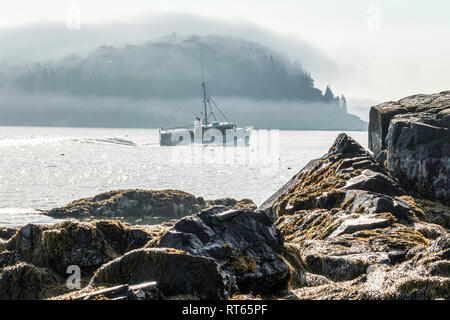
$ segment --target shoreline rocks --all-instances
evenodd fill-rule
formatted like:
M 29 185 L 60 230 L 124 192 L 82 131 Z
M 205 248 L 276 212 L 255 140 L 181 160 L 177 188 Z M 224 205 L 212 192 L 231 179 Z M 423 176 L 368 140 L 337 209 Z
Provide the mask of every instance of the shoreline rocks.
M 450 208 L 448 204 L 449 153 L 450 95 L 449 91 L 433 95 L 418 95 L 372 107 L 369 145 L 375 156 L 344 133 L 340 134 L 325 155 L 310 162 L 258 208 L 249 200 L 220 199 L 208 201 L 181 191 L 118 190 L 73 202 L 67 206 L 44 213 L 59 218 L 92 219 L 88 222 L 65 221 L 51 225 L 28 225 L 18 229 L 0 228 L 0 299 L 119 299 L 134 300 L 157 299 L 424 299 L 450 299 Z M 126 226 L 115 220 L 101 220 L 120 216 L 141 222 L 147 217 L 162 216 L 171 220 L 155 225 Z M 67 277 L 66 270 L 71 264 L 81 267 L 82 290 L 68 289 L 65 284 Z
M 127 284 L 137 284 L 149 281 L 156 281 L 159 290 L 166 296 L 187 295 L 197 296 L 201 299 L 214 300 L 228 298 L 234 289 L 232 280 L 228 275 L 224 274 L 218 265 L 213 259 L 202 256 L 190 255 L 182 251 L 178 250 L 162 248 L 153 248 L 149 249 L 139 249 L 131 251 L 121 257 L 106 264 L 99 269 L 92 278 L 89 286 Z
M 161 190 L 157 191 L 149 190 L 129 189 L 131 190 L 119 190 L 102 193 L 95 196 L 74 201 L 63 207 L 46 210 L 41 210 L 42 214 L 55 218 L 60 219 L 74 218 L 79 219 L 128 219 L 132 222 L 141 224 L 151 218 L 178 219 L 195 213 L 210 206 L 219 205 L 223 205 L 232 208 L 239 208 L 253 210 L 257 208 L 251 199 L 234 200 L 236 199 L 226 198 L 214 200 L 206 200 L 183 191 L 173 190 Z
M 0 242 L 3 241 L 5 241 L 9 239 L 16 233 L 18 228 L 12 228 L 2 227 L 4 228 L 0 228 Z
M 142 229 L 127 227 L 116 221 L 106 221 L 102 220 L 91 223 L 81 223 L 70 221 L 49 225 L 27 225 L 19 229 L 18 233 L 0 247 L 10 252 L 14 252 L 14 256 L 8 261 L 9 265 L 24 261 L 40 267 L 46 267 L 50 268 L 62 276 L 66 275 L 67 266 L 78 265 L 84 274 L 90 274 L 103 264 L 133 249 L 143 247 L 152 237 Z
M 54 272 L 46 268 L 39 268 L 31 264 L 23 262 L 14 265 L 0 269 L 0 300 L 24 300 L 35 299 L 57 292 L 56 288 L 61 280 Z
M 426 207 L 422 201 L 406 195 L 406 191 L 398 180 L 357 143 L 345 134 L 340 134 L 327 154 L 320 158 L 312 161 L 263 204 L 259 207 L 274 219 L 277 228 L 285 238 L 283 256 L 306 276 L 292 285 L 286 299 L 424 299 L 449 298 L 448 258 L 448 227 L 446 218 L 450 213 L 450 208 L 430 201 Z M 314 283 L 318 276 L 321 284 Z
M 64 207 L 52 209 L 42 213 L 54 218 L 97 218 L 132 217 L 137 218 L 163 216 L 169 218 L 177 218 L 194 213 L 204 208 L 206 204 L 204 199 L 200 197 L 196 197 L 188 193 L 175 190 L 152 191 L 132 189 L 133 190 L 119 190 L 102 193 L 90 198 L 84 198 L 73 202 Z
M 195 215 L 181 219 L 159 239 L 157 246 L 173 248 L 187 252 L 192 255 L 209 257 L 214 259 L 226 273 L 235 277 L 239 292 L 265 294 L 279 290 L 285 286 L 289 278 L 289 267 L 278 254 L 280 253 L 283 245 L 283 238 L 276 229 L 269 217 L 262 212 L 257 212 L 241 210 L 232 210 L 223 206 L 216 206 L 204 210 Z
M 436 94 L 426 95 L 415 95 L 402 99 L 397 102 L 388 102 L 371 108 L 369 128 L 369 147 L 385 166 L 401 183 L 412 195 L 434 201 L 439 201 L 448 206 L 450 205 L 450 90 Z

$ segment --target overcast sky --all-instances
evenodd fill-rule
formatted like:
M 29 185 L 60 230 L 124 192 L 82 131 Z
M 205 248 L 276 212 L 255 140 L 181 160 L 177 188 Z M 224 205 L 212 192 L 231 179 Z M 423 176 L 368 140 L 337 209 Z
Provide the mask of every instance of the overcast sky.
M 73 14 L 73 8 L 80 11 L 81 26 L 93 24 L 101 25 L 109 22 L 134 23 L 154 15 L 171 13 L 192 14 L 222 21 L 232 24 L 250 23 L 296 41 L 305 42 L 315 47 L 335 62 L 339 69 L 329 73 L 321 73 L 320 77 L 312 75 L 320 88 L 331 82 L 335 92 L 346 94 L 357 102 L 395 100 L 411 94 L 438 92 L 450 88 L 450 1 L 446 0 L 318 0 L 314 1 L 292 0 L 135 0 L 120 1 L 100 0 L 41 0 L 37 1 L 21 0 L 1 0 L 0 19 L 0 29 L 10 29 L 34 23 L 60 22 L 62 27 L 66 27 Z M 174 24 L 173 31 L 182 32 Z M 2 42 L 1 46 L 9 45 Z

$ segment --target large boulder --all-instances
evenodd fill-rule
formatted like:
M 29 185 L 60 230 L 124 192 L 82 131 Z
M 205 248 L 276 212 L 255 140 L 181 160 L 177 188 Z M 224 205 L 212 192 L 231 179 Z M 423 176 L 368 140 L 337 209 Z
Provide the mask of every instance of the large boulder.
M 156 281 L 159 289 L 166 297 L 181 295 L 186 295 L 195 296 L 201 299 L 224 299 L 228 298 L 234 289 L 234 284 L 233 279 L 228 276 L 223 272 L 218 264 L 211 258 L 197 256 L 188 254 L 179 250 L 153 248 L 151 249 L 138 249 L 130 252 L 121 257 L 106 264 L 97 271 L 90 282 L 90 286 L 137 284 L 144 282 Z
M 13 266 L 7 267 L 0 269 L 0 300 L 19 300 L 38 299 L 43 298 L 57 292 L 54 288 L 59 285 L 60 281 L 59 277 L 50 270 L 45 268 L 39 268 L 30 264 L 22 262 Z
M 197 197 L 186 192 L 175 190 L 163 190 L 157 191 L 147 190 L 131 189 L 129 190 L 120 190 L 107 192 L 99 194 L 93 197 L 80 199 L 60 208 L 56 208 L 49 210 L 41 210 L 42 214 L 61 219 L 71 218 L 84 219 L 107 219 L 114 218 L 132 222 L 134 224 L 145 224 L 149 219 L 156 218 L 174 219 L 179 218 L 193 214 L 207 207 L 217 205 L 223 205 L 231 208 L 255 210 L 256 206 L 251 199 L 234 200 L 236 199 L 226 198 L 214 200 L 206 200 L 201 197 Z M 153 224 L 154 220 L 149 222 Z
M 396 177 L 407 191 L 424 198 L 442 202 L 449 205 L 450 201 L 450 90 L 439 94 L 425 95 L 417 95 L 405 98 L 396 102 L 389 102 L 373 107 L 370 113 L 369 136 L 369 147 L 376 154 L 385 153 L 386 167 Z
M 198 212 L 206 206 L 205 200 L 201 197 L 196 197 L 191 194 L 182 191 L 172 190 L 151 191 L 147 190 L 133 190 L 120 190 L 107 192 L 88 198 L 81 199 L 73 202 L 64 207 L 52 209 L 44 212 L 43 213 L 54 218 L 102 218 L 121 217 L 130 218 L 155 217 L 178 218 Z
M 0 256 L 0 263 L 4 266 L 13 265 L 19 262 L 26 262 L 39 267 L 45 267 L 62 276 L 66 276 L 67 268 L 71 265 L 76 265 L 80 267 L 83 276 L 90 276 L 98 268 L 105 263 L 122 255 L 127 252 L 144 246 L 153 237 L 142 229 L 124 226 L 120 222 L 99 220 L 91 223 L 83 223 L 67 221 L 51 225 L 34 225 L 30 224 L 23 227 L 10 239 L 0 246 L 0 251 L 4 250 Z
M 217 206 L 204 210 L 195 215 L 183 218 L 164 234 L 159 241 L 159 246 L 182 250 L 193 255 L 213 258 L 222 268 L 226 273 L 236 277 L 237 284 L 240 292 L 267 293 L 273 292 L 284 287 L 289 279 L 289 267 L 279 255 L 283 244 L 283 238 L 275 228 L 270 218 L 265 213 L 245 210 L 232 210 L 223 206 Z
M 346 134 L 342 133 L 337 138 L 327 154 L 320 158 L 309 162 L 304 168 L 259 207 L 275 220 L 280 216 L 301 210 L 318 209 L 340 209 L 344 207 L 348 207 L 352 204 L 356 194 L 369 196 L 374 194 L 392 199 L 396 196 L 405 195 L 404 191 L 396 179 L 389 174 L 373 157 L 369 152 Z M 357 212 L 359 208 L 352 208 L 352 212 Z

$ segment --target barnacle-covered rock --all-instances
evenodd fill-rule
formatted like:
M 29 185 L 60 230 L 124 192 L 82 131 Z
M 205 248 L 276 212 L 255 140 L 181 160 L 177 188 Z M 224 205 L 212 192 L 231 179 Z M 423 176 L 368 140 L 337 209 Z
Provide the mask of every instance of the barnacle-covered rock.
M 88 223 L 67 221 L 51 225 L 34 225 L 30 224 L 23 227 L 9 240 L 0 247 L 10 253 L 0 255 L 0 262 L 3 256 L 4 265 L 10 265 L 20 262 L 26 262 L 39 267 L 45 267 L 61 275 L 65 275 L 69 265 L 76 265 L 80 267 L 83 276 L 88 276 L 105 263 L 122 255 L 128 251 L 143 247 L 152 237 L 143 229 L 124 226 L 119 221 L 111 221 L 101 220 Z
M 61 283 L 61 279 L 52 271 L 46 268 L 39 268 L 30 264 L 22 262 L 15 265 L 0 269 L 0 300 L 35 299 L 44 298 L 58 291 L 52 291 Z
M 405 194 L 409 191 L 365 150 L 347 135 L 341 133 L 326 155 L 319 159 L 312 161 L 260 207 L 276 221 L 275 225 L 286 240 L 282 253 L 296 272 L 290 272 L 295 278 L 291 279 L 290 292 L 285 298 L 292 299 L 424 299 L 449 298 L 448 227 L 449 208 L 442 204 L 414 198 Z
M 175 190 L 158 190 L 160 191 L 131 189 L 129 190 L 119 190 L 102 193 L 93 197 L 81 199 L 73 202 L 63 207 L 49 210 L 41 210 L 42 214 L 61 219 L 73 218 L 82 219 L 109 219 L 114 218 L 132 222 L 134 224 L 144 224 L 152 218 L 178 219 L 196 213 L 205 208 L 216 205 L 223 205 L 230 208 L 256 210 L 256 206 L 251 199 L 236 200 L 231 198 L 226 198 L 214 200 L 206 200 L 201 197 L 197 197 L 186 192 Z

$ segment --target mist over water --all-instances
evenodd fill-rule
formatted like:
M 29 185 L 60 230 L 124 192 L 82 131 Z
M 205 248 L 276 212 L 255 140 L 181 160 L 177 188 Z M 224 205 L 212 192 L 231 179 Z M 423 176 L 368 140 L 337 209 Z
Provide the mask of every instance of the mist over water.
M 171 127 L 183 125 L 192 125 L 195 117 L 199 115 L 203 108 L 201 98 L 170 99 L 159 99 L 155 98 L 145 99 L 101 97 L 77 97 L 61 94 L 40 93 L 30 94 L 14 91 L 0 91 L 0 125 L 19 126 L 32 126 L 107 127 L 125 128 L 129 127 L 146 128 Z M 234 122 L 240 126 L 252 126 L 256 128 L 305 129 L 345 130 L 350 127 L 360 130 L 366 130 L 367 125 L 355 116 L 342 113 L 334 106 L 321 103 L 310 103 L 302 101 L 287 101 L 261 100 L 246 98 L 215 97 L 215 99 L 230 121 Z M 216 110 L 218 121 L 223 119 Z
M 279 131 L 277 147 L 268 152 L 255 145 L 253 138 L 264 131 L 253 132 L 250 147 L 217 147 L 212 146 L 160 147 L 157 129 L 104 129 L 25 127 L 0 127 L 0 226 L 22 225 L 28 223 L 47 223 L 55 220 L 33 213 L 33 209 L 45 209 L 62 206 L 72 201 L 110 190 L 134 188 L 159 190 L 164 189 L 178 189 L 209 199 L 228 197 L 239 199 L 247 197 L 260 204 L 312 159 L 319 157 L 328 151 L 340 131 Z M 367 147 L 367 132 L 346 132 L 363 145 Z
M 205 36 L 172 34 L 156 40 L 116 47 L 107 44 L 99 47 L 82 56 L 68 55 L 55 60 L 49 59 L 31 63 L 20 63 L 19 57 L 10 64 L 6 63 L 0 71 L 0 125 L 29 125 L 95 127 L 139 127 L 144 128 L 189 125 L 201 109 L 201 81 L 206 80 L 208 93 L 215 98 L 222 109 L 233 121 L 260 128 L 340 130 L 338 129 L 366 130 L 367 124 L 356 116 L 347 113 L 347 104 L 342 93 L 334 93 L 329 86 L 323 91 L 315 85 L 314 78 L 302 64 L 302 60 L 293 60 L 277 47 L 227 35 L 211 35 Z

